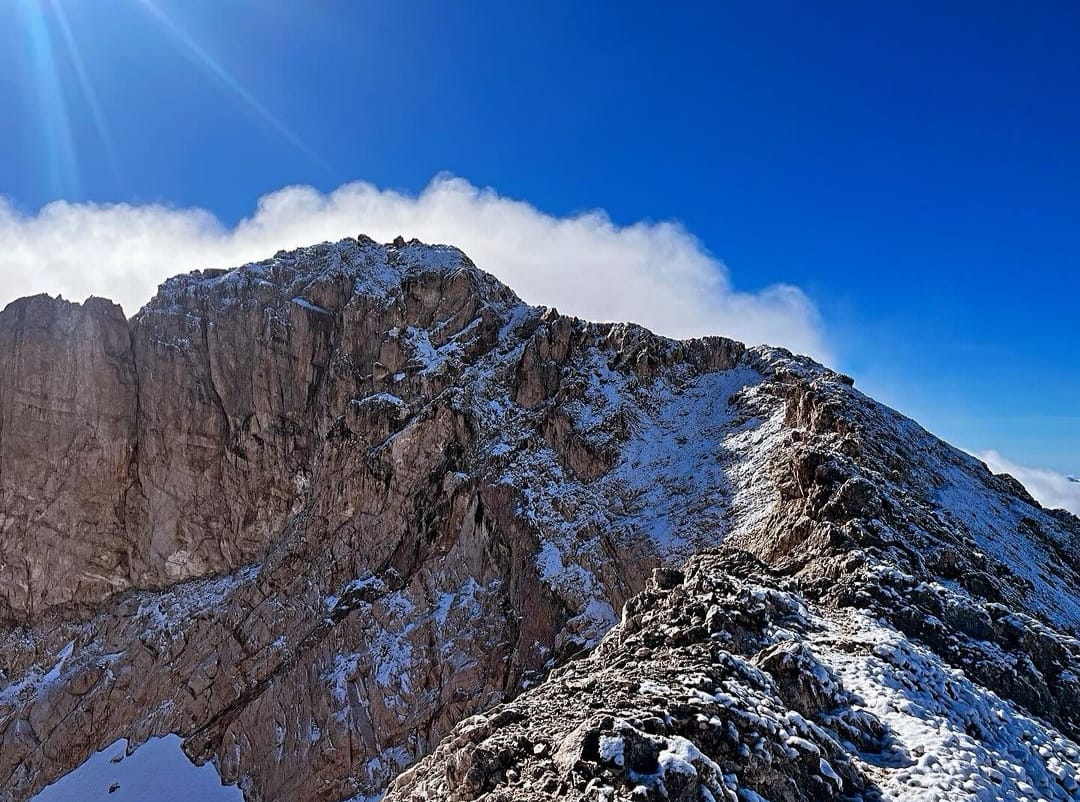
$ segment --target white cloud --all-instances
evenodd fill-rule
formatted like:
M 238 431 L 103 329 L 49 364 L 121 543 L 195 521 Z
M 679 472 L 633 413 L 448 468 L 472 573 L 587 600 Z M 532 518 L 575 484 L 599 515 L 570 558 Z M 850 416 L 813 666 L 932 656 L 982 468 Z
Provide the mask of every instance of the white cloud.
M 1064 475 L 1051 470 L 1034 468 L 1019 465 L 1004 457 L 994 449 L 973 454 L 987 464 L 994 473 L 1008 473 L 1021 482 L 1036 500 L 1047 508 L 1064 508 L 1080 516 L 1080 483 Z
M 357 182 L 324 195 L 309 187 L 288 187 L 261 198 L 253 215 L 229 229 L 204 209 L 56 202 L 32 216 L 22 215 L 0 198 L 0 305 L 26 294 L 45 292 L 80 300 L 92 294 L 113 298 L 131 315 L 147 301 L 163 278 L 192 269 L 230 267 L 265 258 L 280 250 L 363 233 L 384 242 L 398 235 L 458 245 L 482 268 L 498 276 L 528 302 L 556 306 L 563 312 L 595 320 L 632 320 L 674 338 L 718 333 L 748 342 L 778 344 L 826 361 L 830 356 L 814 304 L 796 287 L 780 284 L 749 293 L 735 290 L 725 267 L 679 224 L 642 222 L 620 228 L 601 211 L 557 218 L 456 177 L 438 177 L 417 197 Z

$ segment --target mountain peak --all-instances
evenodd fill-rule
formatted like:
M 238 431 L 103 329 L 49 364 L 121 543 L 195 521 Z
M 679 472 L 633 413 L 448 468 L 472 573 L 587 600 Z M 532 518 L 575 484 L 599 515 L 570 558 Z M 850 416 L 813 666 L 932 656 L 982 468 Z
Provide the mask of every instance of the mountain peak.
M 390 793 L 389 799 L 554 799 L 591 794 L 608 799 L 902 798 L 936 786 L 946 799 L 986 791 L 1075 799 L 1079 728 L 1080 520 L 1048 513 L 1010 481 L 853 388 L 849 378 L 778 348 L 751 347 L 720 337 L 673 342 L 632 324 L 591 323 L 530 306 L 452 247 L 356 238 L 294 250 L 229 271 L 202 271 L 172 278 L 130 322 L 95 305 L 95 314 L 28 314 L 34 302 L 0 312 L 0 588 L 0 789 L 0 802 L 18 802 L 111 743 L 182 733 L 188 756 L 213 763 L 251 799 L 325 802 Z
M 478 270 L 463 252 L 452 246 L 426 244 L 414 239 L 407 242 L 400 237 L 390 244 L 380 244 L 366 236 L 362 236 L 279 252 L 269 259 L 226 270 L 220 269 L 201 270 L 174 277 L 166 281 L 146 308 L 157 309 L 174 305 L 184 297 L 212 297 L 222 302 L 239 301 L 260 302 L 267 288 L 274 288 L 280 293 L 304 297 L 305 293 L 321 295 L 326 286 L 352 281 L 352 293 L 369 295 L 385 295 L 394 291 L 407 276 L 423 273 L 450 273 L 461 270 L 474 272 L 492 286 L 503 287 L 494 278 Z

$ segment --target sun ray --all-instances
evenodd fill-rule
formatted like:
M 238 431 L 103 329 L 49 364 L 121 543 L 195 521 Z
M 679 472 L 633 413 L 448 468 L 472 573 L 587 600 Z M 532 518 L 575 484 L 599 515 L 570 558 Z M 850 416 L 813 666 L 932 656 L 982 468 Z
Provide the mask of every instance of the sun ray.
M 37 0 L 15 0 L 24 22 L 22 28 L 35 82 L 35 94 L 43 124 L 50 185 L 50 191 L 59 197 L 75 197 L 81 192 L 77 157 L 67 108 L 53 53 L 52 44 L 47 23 Z
M 152 0 L 133 0 L 165 28 L 180 45 L 186 57 L 198 67 L 213 77 L 228 91 L 241 101 L 280 136 L 330 173 L 330 166 L 304 142 L 300 137 L 265 106 L 247 89 L 218 61 L 185 31 L 175 23 L 171 17 Z
M 58 0 L 47 0 L 60 33 L 85 101 L 90 111 L 95 128 L 105 150 L 114 174 L 118 172 L 116 153 L 112 137 L 92 83 L 82 58 L 75 38 L 62 5 Z

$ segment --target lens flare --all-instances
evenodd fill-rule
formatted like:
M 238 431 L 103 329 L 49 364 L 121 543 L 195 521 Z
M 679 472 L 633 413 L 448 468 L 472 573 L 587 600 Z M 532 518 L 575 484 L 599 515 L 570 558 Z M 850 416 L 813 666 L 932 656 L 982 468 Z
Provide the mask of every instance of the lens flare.
M 24 32 L 26 51 L 33 74 L 34 88 L 44 134 L 50 191 L 55 195 L 70 198 L 80 195 L 80 180 L 76 151 L 62 85 L 58 72 L 48 26 L 40 5 L 36 0 L 16 0 L 16 5 L 24 23 L 20 29 Z
M 194 64 L 212 77 L 228 91 L 241 101 L 256 115 L 280 136 L 327 171 L 332 172 L 328 164 L 320 157 L 290 128 L 281 121 L 267 108 L 222 65 L 184 30 L 152 0 L 133 0 L 159 22 L 179 44 L 184 55 Z
M 119 172 L 114 144 L 94 88 L 82 58 L 75 38 L 60 0 L 46 0 L 59 29 L 69 59 L 74 70 L 85 102 L 90 111 L 95 128 L 104 147 L 115 176 Z
M 42 181 L 51 196 L 76 199 L 82 196 L 80 154 L 73 124 L 84 118 L 93 126 L 115 179 L 121 184 L 120 164 L 108 117 L 98 97 L 102 78 L 89 68 L 79 41 L 84 34 L 76 17 L 65 10 L 66 0 L 0 0 L 0 4 L 10 2 L 17 16 L 20 50 L 28 68 L 30 101 L 40 120 L 40 132 L 36 138 L 41 147 Z M 141 10 L 164 32 L 175 47 L 194 67 L 207 76 L 269 130 L 303 154 L 330 176 L 334 174 L 333 168 L 307 145 L 296 133 L 268 108 L 202 45 L 194 38 L 155 0 L 127 0 L 129 10 Z

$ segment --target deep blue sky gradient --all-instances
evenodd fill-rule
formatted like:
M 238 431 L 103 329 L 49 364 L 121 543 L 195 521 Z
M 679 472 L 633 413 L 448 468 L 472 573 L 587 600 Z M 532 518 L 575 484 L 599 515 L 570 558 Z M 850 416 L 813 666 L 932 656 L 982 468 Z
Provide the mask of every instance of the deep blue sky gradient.
M 50 104 L 18 6 L 47 0 L 5 0 L 0 15 L 0 191 L 29 213 L 52 199 L 147 202 L 205 207 L 229 224 L 251 213 L 259 195 L 296 182 L 328 190 L 354 178 L 415 192 L 446 170 L 557 215 L 601 207 L 619 224 L 644 219 L 678 219 L 731 268 L 736 286 L 749 291 L 781 280 L 802 286 L 818 304 L 840 367 L 856 376 L 859 385 L 961 446 L 997 449 L 1019 462 L 1073 472 L 1080 470 L 1080 381 L 1077 244 L 1080 227 L 1080 6 L 1074 3 L 772 2 L 728 4 L 363 2 L 359 0 L 155 0 L 158 6 L 311 151 L 306 154 L 209 70 L 197 68 L 184 48 L 135 0 L 61 0 L 112 139 L 110 154 L 78 89 L 78 78 L 53 31 L 53 55 L 72 130 L 70 157 L 42 119 Z

